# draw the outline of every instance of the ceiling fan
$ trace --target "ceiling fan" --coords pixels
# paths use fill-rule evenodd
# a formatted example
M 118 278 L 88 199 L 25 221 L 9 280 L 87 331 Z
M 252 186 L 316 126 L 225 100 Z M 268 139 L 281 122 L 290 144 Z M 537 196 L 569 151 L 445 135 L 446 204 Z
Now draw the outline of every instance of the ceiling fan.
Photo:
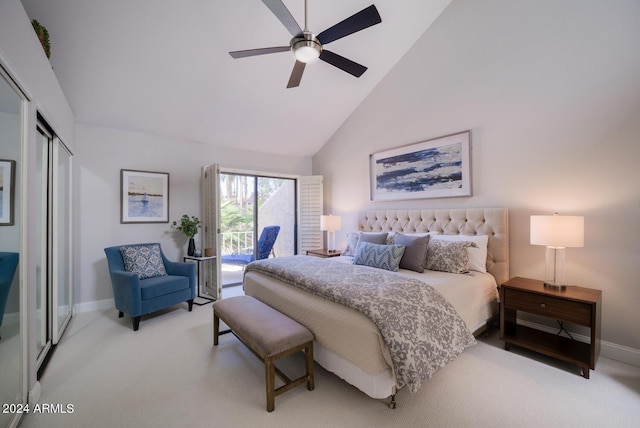
M 360 77 L 367 69 L 367 67 L 327 50 L 322 46 L 329 43 L 382 22 L 375 5 L 370 6 L 316 35 L 309 31 L 307 25 L 307 0 L 305 0 L 305 27 L 303 31 L 281 0 L 261 0 L 281 22 L 293 36 L 288 46 L 282 46 L 236 51 L 228 52 L 234 58 L 240 58 L 289 51 L 291 51 L 296 60 L 286 88 L 290 88 L 299 86 L 306 64 L 319 59 L 328 63 L 356 77 Z

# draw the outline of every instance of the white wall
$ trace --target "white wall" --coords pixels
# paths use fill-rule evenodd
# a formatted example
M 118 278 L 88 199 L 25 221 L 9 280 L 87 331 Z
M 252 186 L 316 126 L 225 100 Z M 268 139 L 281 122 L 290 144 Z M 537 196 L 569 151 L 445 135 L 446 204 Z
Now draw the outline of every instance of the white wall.
M 286 157 L 231 149 L 172 138 L 78 124 L 76 130 L 81 165 L 79 177 L 80 197 L 79 235 L 75 241 L 80 254 L 76 261 L 80 271 L 74 294 L 76 305 L 113 298 L 106 260 L 103 249 L 108 246 L 140 242 L 160 242 L 166 255 L 173 260 L 179 260 L 186 252 L 187 240 L 181 232 L 171 229 L 169 224 L 120 224 L 120 169 L 127 169 L 163 172 L 168 172 L 170 186 L 169 217 L 171 221 L 179 219 L 182 214 L 195 215 L 201 218 L 201 166 L 217 163 L 222 167 L 297 175 L 309 175 L 311 171 L 311 159 Z
M 566 280 L 571 283 L 603 290 L 602 340 L 618 345 L 640 358 L 640 312 L 636 309 L 640 298 L 640 189 L 640 77 L 640 3 L 632 0 L 496 1 L 454 0 L 425 34 L 313 159 L 313 173 L 324 175 L 326 212 L 343 215 L 343 229 L 336 238 L 344 245 L 346 232 L 356 228 L 356 212 L 367 208 L 388 207 L 475 207 L 504 206 L 510 209 L 511 276 L 544 278 L 544 248 L 529 245 L 529 215 L 555 212 L 585 216 L 585 248 L 567 248 Z M 380 203 L 368 202 L 368 154 L 468 129 L 472 132 L 472 163 L 473 197 Z

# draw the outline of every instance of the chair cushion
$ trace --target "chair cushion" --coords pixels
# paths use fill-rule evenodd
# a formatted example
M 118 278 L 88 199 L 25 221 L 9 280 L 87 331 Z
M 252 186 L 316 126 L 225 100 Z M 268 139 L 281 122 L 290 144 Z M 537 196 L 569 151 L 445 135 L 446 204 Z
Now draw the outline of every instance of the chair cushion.
M 246 265 L 255 260 L 253 254 L 232 254 L 230 255 L 222 255 L 221 262 L 225 264 Z
M 165 275 L 145 279 L 140 281 L 141 293 L 141 299 L 146 300 L 173 293 L 185 289 L 189 289 L 189 278 L 184 276 Z
M 151 245 L 142 245 L 122 247 L 121 252 L 126 271 L 137 273 L 140 279 L 150 278 L 167 275 L 158 243 Z

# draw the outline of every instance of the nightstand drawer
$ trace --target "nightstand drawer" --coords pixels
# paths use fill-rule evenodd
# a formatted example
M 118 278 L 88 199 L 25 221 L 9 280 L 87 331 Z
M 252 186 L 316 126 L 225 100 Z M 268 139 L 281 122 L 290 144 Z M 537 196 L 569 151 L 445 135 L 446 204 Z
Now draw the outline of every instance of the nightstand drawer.
M 504 293 L 504 304 L 506 308 L 514 309 L 563 320 L 586 326 L 591 326 L 592 318 L 592 305 L 546 295 L 541 295 L 524 291 L 505 288 Z

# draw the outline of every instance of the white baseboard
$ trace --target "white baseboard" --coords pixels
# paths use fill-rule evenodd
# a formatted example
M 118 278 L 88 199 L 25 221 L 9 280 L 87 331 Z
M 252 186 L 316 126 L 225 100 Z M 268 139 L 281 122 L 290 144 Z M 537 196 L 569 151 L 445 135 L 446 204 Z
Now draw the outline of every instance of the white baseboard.
M 102 310 L 115 309 L 114 299 L 106 299 L 102 300 L 79 303 L 74 305 L 74 313 L 79 313 L 95 311 Z
M 29 390 L 28 397 L 28 403 L 31 405 L 38 403 L 41 397 L 41 384 L 38 380 L 30 391 Z
M 640 368 L 640 350 L 624 346 L 601 340 L 600 356 L 635 366 Z M 546 332 L 555 334 L 559 329 L 552 327 L 525 320 L 519 319 L 518 324 Z M 590 338 L 584 335 L 572 332 L 570 332 L 573 338 L 576 340 L 586 343 L 590 343 Z

